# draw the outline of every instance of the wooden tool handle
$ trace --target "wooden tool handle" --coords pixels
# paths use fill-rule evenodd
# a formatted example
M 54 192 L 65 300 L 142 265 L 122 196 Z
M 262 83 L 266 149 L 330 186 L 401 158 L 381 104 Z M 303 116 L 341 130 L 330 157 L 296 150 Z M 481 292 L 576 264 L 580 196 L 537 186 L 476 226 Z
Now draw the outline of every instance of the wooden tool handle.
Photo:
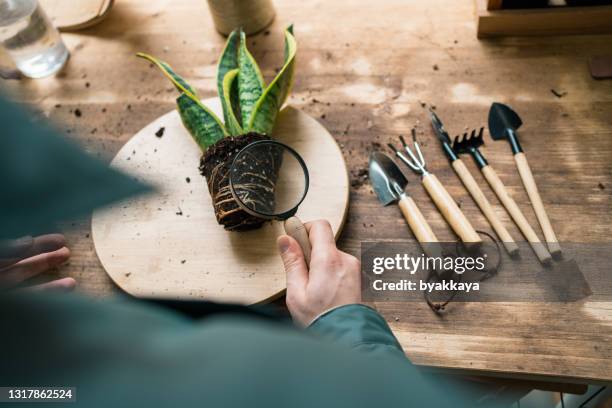
M 550 252 L 555 256 L 561 254 L 561 249 L 545 209 L 532 173 L 529 166 L 525 153 L 521 152 L 513 155 L 523 183 L 533 207 L 541 227 Z
M 419 243 L 420 243 L 424 253 L 431 258 L 442 258 L 442 249 L 436 236 L 423 215 L 412 198 L 404 194 L 401 196 L 398 204 L 404 217 Z
M 480 237 L 458 206 L 455 201 L 446 190 L 434 174 L 428 173 L 423 176 L 422 181 L 427 191 L 442 214 L 454 231 L 467 246 L 481 245 L 482 241 Z
M 284 229 L 286 234 L 294 238 L 299 244 L 302 250 L 307 265 L 311 264 L 310 263 L 311 255 L 311 246 L 308 234 L 303 224 L 299 218 L 294 216 L 284 221 Z
M 551 263 L 551 256 L 539 239 L 536 233 L 530 225 L 518 206 L 509 194 L 505 186 L 491 166 L 486 166 L 481 170 L 487 181 L 527 240 L 528 240 L 541 263 L 546 264 Z
M 438 240 L 433 231 L 420 211 L 413 199 L 409 196 L 403 195 L 400 199 L 398 204 L 404 217 L 415 236 L 420 243 L 437 243 Z
M 504 246 L 510 255 L 515 255 L 519 250 L 518 246 L 495 212 L 490 203 L 461 159 L 457 159 L 452 162 L 452 166 L 470 194 L 481 210 L 502 242 Z

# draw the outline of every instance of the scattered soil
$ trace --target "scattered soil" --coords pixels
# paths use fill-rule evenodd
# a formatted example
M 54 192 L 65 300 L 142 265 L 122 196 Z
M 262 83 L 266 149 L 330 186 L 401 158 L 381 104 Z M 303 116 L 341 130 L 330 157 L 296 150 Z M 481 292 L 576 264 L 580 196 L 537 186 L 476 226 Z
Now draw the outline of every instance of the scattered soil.
M 81 117 L 82 115 L 82 113 L 80 109 L 78 108 L 74 110 L 74 115 L 77 117 Z
M 155 132 L 155 136 L 159 138 L 163 137 L 165 131 L 165 127 L 160 127 L 158 131 Z
M 432 68 L 433 68 L 434 71 L 438 71 L 439 70 L 439 66 L 436 64 L 434 64 Z
M 354 170 L 351 170 L 351 186 L 356 189 L 358 189 L 364 185 L 368 181 L 369 177 L 368 173 L 368 169 L 364 167 L 359 168 Z
M 557 97 L 557 98 L 561 98 L 567 95 L 567 92 L 565 91 L 558 91 L 554 89 L 550 89 L 551 93 Z
M 605 189 L 605 185 L 603 183 L 599 182 L 598 184 L 598 188 L 601 190 L 604 190 Z

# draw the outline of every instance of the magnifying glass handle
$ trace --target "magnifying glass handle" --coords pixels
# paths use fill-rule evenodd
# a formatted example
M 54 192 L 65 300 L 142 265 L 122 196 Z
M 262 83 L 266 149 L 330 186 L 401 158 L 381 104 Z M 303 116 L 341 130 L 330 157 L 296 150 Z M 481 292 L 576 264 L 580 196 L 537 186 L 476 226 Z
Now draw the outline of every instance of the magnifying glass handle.
M 295 239 L 299 244 L 303 252 L 306 263 L 308 266 L 310 263 L 311 251 L 311 247 L 308 234 L 301 220 L 297 217 L 293 216 L 284 221 L 284 227 L 285 233 Z

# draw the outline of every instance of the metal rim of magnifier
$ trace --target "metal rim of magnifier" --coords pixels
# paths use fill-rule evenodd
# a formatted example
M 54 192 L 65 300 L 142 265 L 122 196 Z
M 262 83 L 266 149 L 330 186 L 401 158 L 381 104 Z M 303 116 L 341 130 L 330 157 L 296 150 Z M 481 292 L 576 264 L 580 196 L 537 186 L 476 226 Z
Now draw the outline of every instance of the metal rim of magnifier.
M 287 219 L 293 216 L 305 198 L 309 188 L 309 173 L 305 162 L 298 152 L 289 146 L 280 142 L 272 140 L 261 140 L 250 143 L 239 151 L 234 158 L 230 167 L 229 174 L 229 185 L 231 193 L 233 197 L 241 208 L 248 213 L 256 217 L 267 219 L 278 219 L 282 220 Z M 293 155 L 300 165 L 303 171 L 305 185 L 303 193 L 300 199 L 294 207 L 289 210 L 279 214 L 270 214 L 258 212 L 246 206 L 238 196 L 234 189 L 232 176 L 236 160 L 247 150 L 263 144 L 270 145 L 276 145 L 281 147 Z

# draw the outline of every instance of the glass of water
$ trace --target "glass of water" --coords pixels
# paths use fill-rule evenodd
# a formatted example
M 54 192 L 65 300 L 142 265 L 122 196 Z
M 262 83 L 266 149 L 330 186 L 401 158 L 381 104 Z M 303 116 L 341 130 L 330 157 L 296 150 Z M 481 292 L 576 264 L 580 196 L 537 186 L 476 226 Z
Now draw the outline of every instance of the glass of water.
M 62 68 L 68 59 L 69 53 L 60 36 L 59 32 L 53 25 L 42 9 L 37 0 L 0 0 L 0 42 L 6 51 L 14 61 L 17 67 L 25 76 L 33 78 L 40 78 L 54 74 Z

